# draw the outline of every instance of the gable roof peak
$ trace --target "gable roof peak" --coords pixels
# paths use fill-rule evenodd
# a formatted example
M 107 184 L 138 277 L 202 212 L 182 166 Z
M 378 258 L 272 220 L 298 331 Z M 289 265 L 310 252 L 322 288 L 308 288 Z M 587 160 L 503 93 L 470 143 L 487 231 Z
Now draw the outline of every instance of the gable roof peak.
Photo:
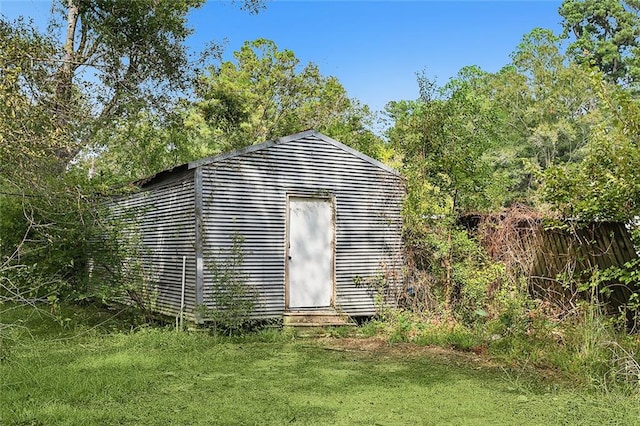
M 311 129 L 283 137 L 278 139 L 254 145 L 251 145 L 238 150 L 220 154 L 198 160 L 188 163 L 188 168 L 191 169 L 237 157 L 272 147 L 274 146 L 304 139 L 318 139 L 361 159 L 394 175 L 400 176 L 399 172 L 373 158 L 321 133 L 316 130 Z

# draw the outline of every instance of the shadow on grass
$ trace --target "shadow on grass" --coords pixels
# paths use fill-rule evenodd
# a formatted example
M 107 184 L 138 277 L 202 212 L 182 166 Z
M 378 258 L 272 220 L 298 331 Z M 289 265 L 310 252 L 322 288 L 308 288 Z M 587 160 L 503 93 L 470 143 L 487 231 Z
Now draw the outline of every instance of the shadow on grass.
M 613 394 L 591 393 L 565 387 L 541 384 L 528 377 L 513 377 L 496 368 L 482 368 L 450 358 L 424 353 L 406 354 L 402 346 L 391 351 L 363 350 L 338 350 L 319 340 L 302 340 L 273 331 L 241 338 L 223 338 L 201 333 L 178 333 L 168 329 L 142 328 L 133 333 L 116 326 L 115 331 L 100 327 L 75 338 L 57 338 L 55 333 L 45 333 L 22 340 L 0 364 L 0 424 L 284 424 L 349 424 L 637 424 L 639 420 L 638 398 Z

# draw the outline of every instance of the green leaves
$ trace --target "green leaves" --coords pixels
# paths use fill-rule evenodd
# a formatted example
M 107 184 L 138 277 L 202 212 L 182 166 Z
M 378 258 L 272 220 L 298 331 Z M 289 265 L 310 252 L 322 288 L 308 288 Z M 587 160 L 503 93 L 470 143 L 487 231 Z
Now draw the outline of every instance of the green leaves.
M 640 2 L 633 0 L 565 0 L 559 10 L 560 15 L 564 18 L 563 24 L 565 36 L 572 34 L 575 38 L 570 47 L 569 51 L 578 63 L 592 64 L 601 70 L 609 81 L 627 86 L 637 84 L 640 80 Z
M 189 63 L 184 42 L 190 33 L 186 21 L 189 10 L 202 4 L 202 0 L 183 0 L 169 1 L 141 0 L 133 2 L 122 0 L 55 0 L 50 31 L 47 35 L 38 32 L 32 23 L 0 21 L 0 204 L 0 277 L 5 288 L 18 295 L 32 293 L 29 297 L 55 297 L 82 289 L 95 204 L 92 194 L 114 182 L 111 176 L 101 179 L 88 179 L 99 167 L 117 174 L 119 179 L 125 179 L 172 165 L 178 156 L 177 143 L 180 139 L 172 139 L 175 120 L 165 111 L 174 107 L 177 94 L 188 86 L 193 66 Z M 27 293 L 17 288 L 18 281 L 27 288 Z M 256 6 L 263 2 L 250 0 L 246 4 Z M 12 278 L 13 270 L 21 273 Z
M 51 64 L 38 58 L 55 57 L 56 51 L 52 40 L 36 32 L 28 25 L 21 21 L 10 23 L 0 19 L 0 67 L 2 74 L 0 81 L 0 176 L 10 177 L 19 169 L 24 173 L 30 173 L 31 168 L 45 166 L 42 162 L 48 160 L 58 150 L 68 144 L 63 129 L 61 130 L 50 113 L 52 107 L 53 85 L 49 77 L 52 71 Z
M 600 109 L 603 119 L 589 136 L 584 159 L 578 164 L 553 167 L 545 172 L 542 193 L 545 200 L 550 203 L 566 216 L 579 218 L 585 220 L 612 220 L 625 222 L 640 214 L 640 150 L 637 139 L 640 114 L 640 106 L 628 93 L 617 87 L 596 81 L 594 85 L 597 90 L 600 101 Z
M 272 40 L 259 39 L 245 44 L 234 55 L 235 59 L 207 69 L 205 73 L 199 76 L 196 91 L 199 98 L 189 112 L 189 123 L 200 136 L 200 143 L 208 155 L 237 148 L 313 128 L 325 133 L 370 155 L 377 156 L 377 146 L 382 142 L 367 128 L 371 115 L 369 110 L 348 97 L 346 91 L 336 78 L 323 76 L 314 63 L 303 65 L 291 50 L 279 50 Z
M 404 170 L 410 181 L 410 191 L 422 192 L 426 190 L 432 194 L 431 205 L 424 210 L 423 215 L 466 211 L 487 205 L 484 190 L 488 184 L 491 170 L 485 153 L 491 148 L 495 140 L 493 134 L 497 119 L 493 111 L 491 100 L 475 89 L 485 76 L 479 70 L 465 69 L 460 74 L 460 78 L 453 80 L 447 85 L 439 89 L 430 81 L 422 79 L 421 100 L 389 103 L 386 111 L 396 124 L 387 133 L 393 147 L 404 156 L 403 160 Z

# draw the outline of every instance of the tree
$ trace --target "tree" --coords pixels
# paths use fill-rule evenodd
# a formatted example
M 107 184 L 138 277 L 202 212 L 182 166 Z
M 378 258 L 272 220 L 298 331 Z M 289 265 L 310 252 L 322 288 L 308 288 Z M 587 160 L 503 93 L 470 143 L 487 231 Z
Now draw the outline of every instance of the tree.
M 189 89 L 195 69 L 195 61 L 190 60 L 184 40 L 193 32 L 187 25 L 187 15 L 189 11 L 202 5 L 204 0 L 183 0 L 171 1 L 139 0 L 132 2 L 125 0 L 55 0 L 49 33 L 46 37 L 52 47 L 46 56 L 31 56 L 26 50 L 23 60 L 30 60 L 40 68 L 47 67 L 46 78 L 53 89 L 49 95 L 50 113 L 56 119 L 57 127 L 70 135 L 65 146 L 57 147 L 56 154 L 62 170 L 83 150 L 92 150 L 92 138 L 98 130 L 107 127 L 111 120 L 121 120 L 136 114 L 142 109 L 149 109 L 156 115 L 173 109 L 177 95 Z M 263 7 L 263 0 L 244 0 L 243 7 L 253 13 Z M 14 25 L 4 22 L 5 29 L 12 30 Z M 15 28 L 27 26 L 16 23 Z
M 514 202 L 537 204 L 536 189 L 540 172 L 554 165 L 581 161 L 590 131 L 598 122 L 598 100 L 593 88 L 591 76 L 595 71 L 587 66 L 572 62 L 562 53 L 564 49 L 561 39 L 548 30 L 536 29 L 525 35 L 512 56 L 512 63 L 494 74 L 486 74 L 483 86 L 479 86 L 480 94 L 492 100 L 495 113 L 501 123 L 496 128 L 496 136 L 499 141 L 489 153 L 494 170 L 493 181 L 500 184 L 493 188 L 494 195 L 490 197 L 504 206 Z
M 60 126 L 70 125 L 74 126 L 76 142 L 59 151 L 58 157 L 65 164 L 74 158 L 89 142 L 88 138 L 101 126 L 110 120 L 122 117 L 150 104 L 159 109 L 170 100 L 169 95 L 186 88 L 189 65 L 184 41 L 191 31 L 186 25 L 186 17 L 189 10 L 202 5 L 202 0 L 182 0 L 169 2 L 148 0 L 141 0 L 133 2 L 121 0 L 102 0 L 89 2 L 78 0 L 61 0 L 54 8 L 60 19 L 53 19 L 53 28 L 63 29 L 62 46 L 53 77 L 55 82 L 55 100 L 54 113 Z M 69 107 L 75 105 L 77 96 L 83 97 L 91 104 L 92 122 L 88 121 L 85 115 L 80 121 L 69 113 Z
M 524 36 L 512 58 L 514 62 L 493 75 L 473 67 L 464 68 L 457 77 L 441 88 L 422 76 L 419 80 L 420 100 L 390 103 L 387 110 L 395 124 L 387 135 L 397 153 L 402 156 L 404 173 L 408 180 L 408 194 L 405 213 L 407 245 L 424 255 L 421 261 L 430 278 L 442 285 L 445 303 L 455 310 L 457 302 L 464 296 L 470 264 L 482 271 L 481 252 L 456 224 L 459 215 L 470 212 L 497 210 L 515 201 L 541 206 L 538 185 L 551 175 L 543 172 L 580 164 L 587 154 L 586 146 L 602 117 L 596 83 L 600 74 L 592 69 L 569 61 L 562 53 L 561 39 L 548 30 L 537 29 Z
M 182 81 L 181 72 L 187 65 L 183 41 L 189 31 L 185 25 L 187 9 L 200 3 L 196 1 L 166 2 L 105 0 L 92 2 L 70 0 L 57 3 L 55 11 L 62 20 L 54 19 L 51 33 L 44 35 L 22 19 L 11 23 L 0 19 L 0 63 L 3 73 L 0 89 L 3 101 L 0 106 L 1 160 L 0 188 L 2 200 L 0 208 L 2 235 L 0 260 L 4 270 L 14 271 L 37 267 L 29 277 L 23 274 L 27 287 L 38 280 L 36 275 L 49 282 L 74 281 L 82 267 L 83 249 L 91 207 L 91 183 L 74 170 L 73 163 L 81 149 L 91 146 L 94 136 L 102 126 L 117 117 L 123 117 L 143 105 L 161 106 L 153 101 L 161 98 L 152 86 L 179 87 Z M 56 37 L 55 30 L 60 28 L 65 22 L 63 38 Z
M 438 205 L 439 213 L 456 214 L 486 206 L 488 201 L 483 191 L 489 180 L 490 166 L 485 153 L 493 147 L 496 118 L 490 101 L 479 94 L 476 85 L 480 83 L 486 74 L 473 66 L 461 70 L 457 77 L 440 89 L 430 80 L 421 76 L 419 82 L 421 89 L 421 100 L 393 102 L 387 105 L 387 112 L 395 123 L 387 134 L 392 145 L 403 157 L 403 165 L 408 174 L 416 176 L 416 184 L 428 185 L 435 191 L 432 206 Z
M 202 0 L 159 1 L 143 0 L 132 2 L 121 0 L 63 0 L 55 3 L 51 32 L 45 35 L 23 20 L 9 22 L 0 18 L 0 142 L 0 296 L 56 297 L 81 290 L 87 258 L 86 246 L 94 222 L 95 196 L 102 181 L 88 178 L 82 163 L 109 151 L 112 142 L 118 150 L 127 147 L 122 134 L 133 129 L 148 137 L 147 153 L 171 155 L 166 137 L 166 110 L 176 103 L 178 93 L 188 86 L 193 66 L 188 60 L 184 42 L 190 31 L 186 24 L 187 11 L 202 4 Z M 247 0 L 243 5 L 253 11 L 262 6 L 261 0 Z M 147 128 L 137 122 L 141 117 L 147 122 Z M 148 135 L 158 132 L 162 137 Z
M 70 195 L 61 187 L 56 158 L 57 152 L 67 146 L 69 138 L 65 127 L 61 127 L 51 112 L 55 105 L 55 83 L 52 77 L 55 67 L 49 62 L 41 59 L 56 55 L 56 46 L 54 40 L 39 33 L 21 20 L 13 24 L 0 20 L 0 67 L 3 71 L 3 77 L 0 81 L 0 169 L 0 274 L 7 269 L 15 269 L 13 261 L 33 259 L 43 254 L 42 241 L 52 241 L 60 230 L 47 219 L 58 210 L 61 215 L 66 209 L 53 207 Z
M 12 25 L 0 19 L 0 67 L 2 74 L 0 81 L 0 154 L 0 178 L 8 179 L 17 171 L 28 175 L 42 166 L 42 162 L 52 158 L 58 150 L 66 146 L 67 141 L 63 131 L 59 131 L 54 117 L 51 113 L 54 103 L 55 87 L 51 78 L 54 69 L 50 63 L 40 60 L 55 55 L 56 49 L 54 41 L 36 31 L 21 20 Z
M 98 181 L 106 185 L 115 185 L 129 183 L 195 159 L 191 151 L 191 133 L 183 127 L 182 116 L 178 111 L 160 116 L 145 108 L 126 117 L 111 120 L 109 127 L 98 129 L 92 139 L 93 150 L 83 158 L 82 168 L 86 169 L 93 181 Z
M 590 130 L 598 121 L 596 96 L 591 86 L 592 70 L 569 61 L 562 53 L 561 39 L 548 30 L 537 29 L 524 36 L 512 57 L 512 63 L 496 73 L 485 73 L 475 67 L 463 68 L 458 77 L 440 89 L 429 79 L 420 78 L 420 100 L 391 103 L 389 112 L 395 124 L 388 135 L 396 151 L 404 157 L 404 166 L 409 176 L 416 174 L 417 182 L 432 186 L 419 197 L 432 212 L 457 213 L 474 210 L 495 210 L 515 202 L 535 204 L 537 179 L 541 171 L 556 164 L 581 161 Z M 445 206 L 455 205 L 453 211 Z
M 459 214 L 487 207 L 491 204 L 487 190 L 492 181 L 491 158 L 486 154 L 495 148 L 496 141 L 495 132 L 499 121 L 490 99 L 481 94 L 487 74 L 476 67 L 466 67 L 445 86 L 439 87 L 423 74 L 419 76 L 420 100 L 392 102 L 387 105 L 387 113 L 394 122 L 387 135 L 392 146 L 402 158 L 402 170 L 408 181 L 408 193 L 405 205 L 405 240 L 411 252 L 421 254 L 418 267 L 427 272 L 436 285 L 428 289 L 441 287 L 446 308 L 455 311 L 462 296 L 468 269 L 467 261 L 475 263 L 474 244 L 455 223 Z
M 565 0 L 558 11 L 563 18 L 564 35 L 572 34 L 575 38 L 569 49 L 576 60 L 580 63 L 593 64 L 607 76 L 608 80 L 618 84 L 627 85 L 632 85 L 640 82 L 640 2 L 636 0 Z
M 197 129 L 200 134 L 199 145 L 195 150 L 201 156 L 237 148 L 313 128 L 332 136 L 376 158 L 381 148 L 381 142 L 368 127 L 372 116 L 368 108 L 349 98 L 344 88 L 335 77 L 326 77 L 321 74 L 318 67 L 312 62 L 303 66 L 291 50 L 279 50 L 274 42 L 262 38 L 245 44 L 234 55 L 235 61 L 226 61 L 218 66 L 210 67 L 199 77 L 196 92 L 199 98 L 184 120 L 188 128 Z
M 580 150 L 586 141 L 586 137 L 591 123 L 584 120 L 595 106 L 595 97 L 591 89 L 590 70 L 577 64 L 568 62 L 566 57 L 561 53 L 560 39 L 547 30 L 537 29 L 524 36 L 517 50 L 512 56 L 516 71 L 525 77 L 523 90 L 526 94 L 526 107 L 513 110 L 515 119 L 525 125 L 521 132 L 527 137 L 532 156 L 543 170 L 557 162 L 566 162 L 577 161 L 580 157 Z M 515 105 L 511 104 L 510 109 Z
M 640 105 L 629 93 L 594 76 L 594 86 L 600 99 L 601 121 L 590 134 L 584 159 L 578 163 L 554 166 L 545 171 L 542 192 L 545 200 L 565 216 L 587 221 L 606 220 L 627 222 L 640 215 L 640 147 L 637 140 L 640 129 Z

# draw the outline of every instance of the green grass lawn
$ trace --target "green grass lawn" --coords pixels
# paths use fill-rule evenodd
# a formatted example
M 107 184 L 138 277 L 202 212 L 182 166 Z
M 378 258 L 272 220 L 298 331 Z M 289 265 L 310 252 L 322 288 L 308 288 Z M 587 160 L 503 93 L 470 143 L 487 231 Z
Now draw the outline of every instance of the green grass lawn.
M 50 425 L 64 424 L 201 425 L 220 424 L 321 424 L 372 425 L 414 424 L 429 425 L 468 425 L 640 424 L 640 397 L 615 393 L 589 392 L 556 382 L 518 374 L 475 362 L 468 357 L 444 356 L 436 351 L 418 350 L 414 347 L 377 345 L 372 350 L 365 340 L 297 339 L 275 331 L 234 339 L 216 337 L 203 333 L 178 333 L 168 329 L 143 329 L 133 332 L 105 328 L 89 329 L 67 325 L 68 331 L 27 333 L 24 328 L 4 343 L 0 365 L 0 424 Z

